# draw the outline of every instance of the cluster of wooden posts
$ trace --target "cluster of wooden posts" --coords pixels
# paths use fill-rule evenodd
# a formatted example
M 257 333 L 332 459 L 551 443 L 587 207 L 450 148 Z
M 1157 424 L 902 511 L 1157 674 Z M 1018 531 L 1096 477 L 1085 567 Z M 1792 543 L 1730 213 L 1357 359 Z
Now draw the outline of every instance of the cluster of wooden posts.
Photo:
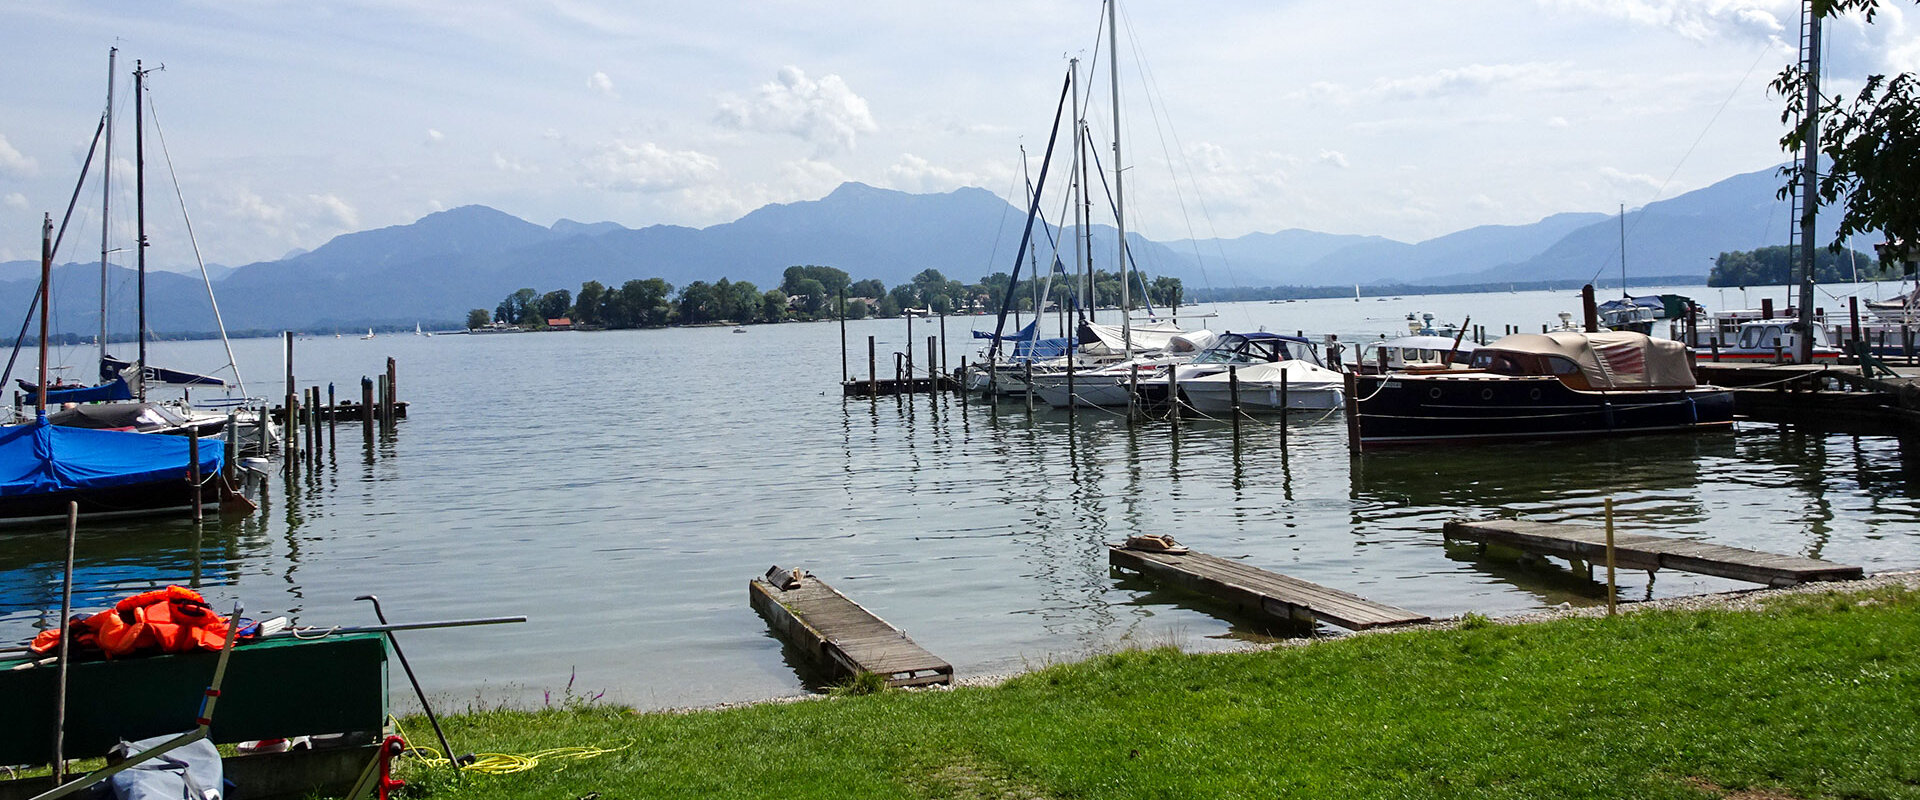
M 391 433 L 397 420 L 406 416 L 406 403 L 398 400 L 396 359 L 387 357 L 384 374 L 372 377 L 361 377 L 359 402 L 338 400 L 332 383 L 327 384 L 324 401 L 319 386 L 298 389 L 293 366 L 293 334 L 285 335 L 286 359 L 286 387 L 285 404 L 271 415 L 283 423 L 285 433 L 282 444 L 283 471 L 290 476 L 317 466 L 325 450 L 337 448 L 337 426 L 342 419 L 361 421 L 364 443 L 371 445 L 377 433 Z

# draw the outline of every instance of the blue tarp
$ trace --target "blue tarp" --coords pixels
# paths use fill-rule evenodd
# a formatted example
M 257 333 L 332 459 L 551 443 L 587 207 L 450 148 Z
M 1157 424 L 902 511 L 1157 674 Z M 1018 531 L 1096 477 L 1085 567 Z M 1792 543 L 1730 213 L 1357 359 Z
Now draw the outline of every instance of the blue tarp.
M 1038 319 L 1034 320 L 1015 334 L 999 336 L 1000 341 L 1012 341 L 1021 342 L 1031 340 L 1036 336 Z M 985 339 L 994 339 L 995 335 L 991 332 L 976 330 L 972 332 L 974 338 Z
M 1011 358 L 1016 361 L 1031 360 L 1044 360 L 1062 357 L 1069 354 L 1077 345 L 1077 341 L 1071 337 L 1042 339 L 1035 341 L 1020 341 L 1015 344 Z
M 190 443 L 189 437 L 63 427 L 40 418 L 33 422 L 0 429 L 0 497 L 27 496 L 69 490 L 123 486 L 162 480 L 184 480 L 188 472 Z M 200 474 L 211 475 L 223 467 L 223 449 L 220 442 L 212 440 L 200 443 Z
M 132 400 L 133 396 L 124 378 L 115 377 L 112 382 L 94 386 L 75 389 L 51 390 L 47 391 L 47 403 L 51 406 L 69 402 L 81 403 Z

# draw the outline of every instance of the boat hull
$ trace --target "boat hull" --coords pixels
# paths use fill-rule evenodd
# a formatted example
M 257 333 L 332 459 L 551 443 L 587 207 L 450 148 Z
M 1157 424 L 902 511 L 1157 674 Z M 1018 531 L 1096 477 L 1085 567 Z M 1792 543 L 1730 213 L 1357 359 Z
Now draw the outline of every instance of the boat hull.
M 149 516 L 190 513 L 193 503 L 193 492 L 183 469 L 181 477 L 121 486 L 66 490 L 42 494 L 0 497 L 0 528 L 66 520 L 70 501 L 78 504 L 79 517 L 86 518 Z M 201 488 L 202 508 L 217 509 L 220 499 L 217 478 L 205 482 Z
M 1289 385 L 1285 394 L 1285 405 L 1283 410 L 1280 386 L 1276 384 L 1256 384 L 1239 386 L 1239 401 L 1242 412 L 1278 412 L 1284 410 L 1328 411 L 1340 408 L 1345 400 L 1341 387 L 1318 385 Z M 1210 382 L 1182 383 L 1180 390 L 1183 401 L 1193 410 L 1210 415 L 1224 415 L 1232 413 L 1233 400 L 1228 387 Z
M 1449 441 L 1611 436 L 1721 428 L 1732 425 L 1733 393 L 1713 386 L 1682 390 L 1583 391 L 1570 388 L 1555 377 L 1393 375 L 1356 377 L 1351 426 L 1362 445 L 1398 444 Z

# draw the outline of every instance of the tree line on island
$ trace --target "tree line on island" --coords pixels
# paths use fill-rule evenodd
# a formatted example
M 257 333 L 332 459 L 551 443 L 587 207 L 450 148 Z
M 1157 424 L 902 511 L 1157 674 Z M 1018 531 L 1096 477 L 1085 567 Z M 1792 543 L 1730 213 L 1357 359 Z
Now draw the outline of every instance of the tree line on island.
M 472 308 L 465 323 L 470 330 L 496 325 L 535 329 L 548 328 L 550 321 L 565 319 L 571 327 L 589 329 L 629 329 L 679 325 L 768 323 L 840 318 L 843 297 L 845 318 L 898 317 L 904 314 L 968 314 L 997 312 L 1006 304 L 1011 276 L 1004 272 L 991 274 L 970 285 L 949 278 L 931 268 L 890 289 L 877 279 L 854 280 L 847 272 L 831 266 L 803 265 L 786 268 L 780 287 L 763 291 L 751 281 L 695 281 L 677 289 L 661 278 L 634 279 L 614 288 L 589 280 L 575 293 L 563 288 L 542 293 L 525 287 L 507 296 L 491 311 Z M 1046 307 L 1077 308 L 1087 289 L 1071 277 L 1057 273 L 1049 278 L 1023 280 L 1014 288 L 1013 308 L 1030 314 L 1044 295 Z M 1156 307 L 1176 307 L 1183 299 L 1180 279 L 1165 276 L 1138 282 L 1129 302 L 1136 308 L 1148 303 Z M 1120 275 L 1097 270 L 1092 291 L 1096 306 L 1118 306 L 1121 294 Z

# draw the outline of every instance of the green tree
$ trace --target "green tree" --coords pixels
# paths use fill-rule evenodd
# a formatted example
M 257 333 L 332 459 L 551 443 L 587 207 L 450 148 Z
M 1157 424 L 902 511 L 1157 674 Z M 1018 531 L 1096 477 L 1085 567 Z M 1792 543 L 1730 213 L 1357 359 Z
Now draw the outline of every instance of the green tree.
M 550 319 L 567 317 L 573 305 L 572 293 L 564 288 L 546 293 L 535 303 L 535 314 L 541 322 Z
M 780 288 L 791 296 L 805 293 L 798 289 L 799 282 L 808 279 L 818 281 L 824 288 L 826 296 L 835 297 L 843 290 L 847 290 L 850 284 L 850 276 L 845 272 L 833 267 L 810 265 L 788 267 L 783 274 L 783 281 Z
M 583 283 L 575 301 L 572 316 L 576 323 L 590 325 L 602 323 L 602 304 L 607 295 L 606 287 L 597 281 L 590 280 Z
M 527 320 L 529 310 L 538 298 L 538 293 L 533 288 L 522 288 L 509 295 L 495 310 L 495 319 L 505 323 L 517 325 Z
M 818 280 L 811 278 L 802 278 L 794 284 L 793 289 L 788 290 L 791 295 L 800 297 L 800 310 L 810 318 L 817 318 L 829 305 L 828 288 Z
M 1840 95 L 1821 96 L 1816 103 L 1821 123 L 1816 149 L 1831 165 L 1817 177 L 1815 193 L 1821 204 L 1840 207 L 1841 215 L 1831 249 L 1838 250 L 1851 235 L 1878 230 L 1884 234 L 1892 251 L 1905 254 L 1920 246 L 1920 191 L 1920 159 L 1913 154 L 1920 145 L 1920 79 L 1910 72 L 1890 77 L 1882 74 L 1870 75 L 1852 102 L 1844 104 Z M 1808 75 L 1795 64 L 1785 69 L 1771 85 L 1787 101 L 1781 120 L 1793 126 L 1780 142 L 1789 152 L 1801 152 L 1807 142 L 1807 130 L 1800 122 L 1806 114 Z M 1813 12 L 1826 19 L 1861 10 L 1870 25 L 1879 9 L 1879 0 L 1813 0 Z M 1787 198 L 1803 184 L 1802 164 L 1797 163 L 1782 170 L 1789 181 L 1779 194 Z
M 489 323 L 491 319 L 489 312 L 482 308 L 477 308 L 469 311 L 466 326 L 469 329 L 474 329 L 486 327 Z
M 755 284 L 747 281 L 737 281 L 723 288 L 716 283 L 716 297 L 725 310 L 724 318 L 740 323 L 756 322 L 763 318 L 764 297 Z
M 849 297 L 864 297 L 877 299 L 885 294 L 886 290 L 882 282 L 876 279 L 866 279 L 854 283 L 849 286 L 847 292 Z
M 863 299 L 849 299 L 847 306 L 846 314 L 849 319 L 858 320 L 864 319 L 868 317 L 870 312 L 867 302 Z
M 917 307 L 919 299 L 916 288 L 912 283 L 898 285 L 890 290 L 887 297 L 893 301 L 896 315 L 905 309 Z
M 765 321 L 770 323 L 783 321 L 787 316 L 788 297 L 785 292 L 778 289 L 771 289 L 764 293 L 761 300 L 762 304 L 761 318 Z
M 1179 278 L 1164 276 L 1155 277 L 1148 288 L 1150 298 L 1157 307 L 1171 307 L 1176 306 L 1182 302 L 1183 288 Z
M 676 300 L 680 322 L 684 324 L 696 324 L 714 319 L 716 308 L 714 287 L 704 281 L 696 281 L 682 288 Z
M 1789 285 L 1797 265 L 1793 264 L 1787 246 L 1773 246 L 1752 251 L 1724 252 L 1718 256 L 1708 278 L 1708 285 L 1713 287 Z M 1873 258 L 1857 251 L 1838 252 L 1822 249 L 1815 252 L 1815 281 L 1821 283 L 1853 282 L 1856 272 L 1869 275 L 1880 266 Z
M 879 299 L 877 313 L 878 317 L 889 318 L 899 316 L 901 312 L 901 306 L 891 293 L 881 295 Z

